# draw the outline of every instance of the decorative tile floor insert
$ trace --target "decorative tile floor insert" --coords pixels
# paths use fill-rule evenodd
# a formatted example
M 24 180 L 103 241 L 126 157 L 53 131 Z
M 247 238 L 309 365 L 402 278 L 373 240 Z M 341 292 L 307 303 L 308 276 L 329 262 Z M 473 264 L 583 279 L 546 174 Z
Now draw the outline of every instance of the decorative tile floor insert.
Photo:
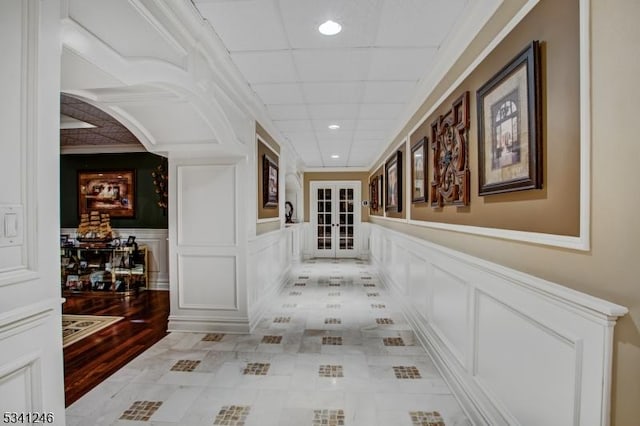
M 293 291 L 289 293 L 289 296 L 298 296 L 302 295 L 302 292 L 294 291 Z
M 244 375 L 267 375 L 269 369 L 271 364 L 269 363 L 248 363 L 245 368 L 243 372 Z
M 343 377 L 343 365 L 319 365 L 319 377 L 327 377 L 332 378 L 339 377 Z
M 394 323 L 393 319 L 389 318 L 376 318 L 376 323 L 382 325 L 389 325 L 394 324 Z
M 294 287 L 302 287 L 306 286 L 306 283 L 296 283 L 295 282 Z
M 280 344 L 282 340 L 283 336 L 267 335 L 266 335 L 262 337 L 261 343 L 268 344 Z
M 366 283 L 362 285 L 365 287 L 376 287 L 376 285 L 372 283 Z
M 120 419 L 124 420 L 137 421 L 148 421 L 150 418 L 158 409 L 162 405 L 162 401 L 135 401 L 130 407 L 129 409 L 125 410 Z
M 211 334 L 206 334 L 202 339 L 202 341 L 216 342 L 220 342 L 223 338 L 225 335 L 226 334 L 218 333 L 209 333 Z
M 188 372 L 193 372 L 198 366 L 201 362 L 200 360 L 179 360 L 172 366 L 171 371 Z
M 322 344 L 325 345 L 341 345 L 343 344 L 342 339 L 342 337 L 338 336 L 323 336 L 322 339 Z
M 273 321 L 275 323 L 288 323 L 291 321 L 291 317 L 275 317 Z
M 339 287 L 342 285 L 339 283 L 329 283 L 329 286 L 332 287 Z
M 405 344 L 402 338 L 389 337 L 387 338 L 383 338 L 383 342 L 385 346 L 405 346 Z
M 384 304 L 371 304 L 371 308 L 374 309 L 385 309 L 386 307 L 386 305 Z
M 432 412 L 418 411 L 409 412 L 413 426 L 445 426 L 444 420 L 437 411 Z
M 309 276 L 298 276 L 298 279 L 309 279 Z
M 314 410 L 314 416 L 312 426 L 341 426 L 345 425 L 345 417 L 344 410 L 341 409 L 335 410 L 322 409 L 324 410 Z
M 339 318 L 325 318 L 324 323 L 327 324 L 341 324 L 341 319 Z
M 223 406 L 216 417 L 213 425 L 230 426 L 243 426 L 248 415 L 250 411 L 250 406 L 240 406 L 232 405 L 230 406 Z
M 397 379 L 422 379 L 419 370 L 414 366 L 393 366 L 394 373 Z
M 380 294 L 377 292 L 368 292 L 367 295 L 367 297 L 378 297 Z

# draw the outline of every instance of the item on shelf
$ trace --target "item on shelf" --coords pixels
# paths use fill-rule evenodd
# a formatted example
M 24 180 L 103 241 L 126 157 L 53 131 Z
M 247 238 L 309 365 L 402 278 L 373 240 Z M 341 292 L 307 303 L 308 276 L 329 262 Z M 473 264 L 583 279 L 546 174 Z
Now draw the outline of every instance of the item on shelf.
M 148 251 L 145 245 L 140 246 L 132 239 L 133 245 L 129 247 L 124 246 L 116 247 L 107 244 L 103 245 L 92 244 L 69 248 L 61 248 L 61 282 L 63 291 L 92 291 L 107 292 L 113 294 L 131 294 L 147 287 L 148 277 Z
M 103 243 L 110 242 L 113 237 L 113 232 L 110 223 L 110 215 L 105 213 L 100 214 L 98 211 L 92 211 L 90 214 L 86 213 L 81 214 L 81 219 L 77 231 L 77 239 L 81 242 L 88 242 Z

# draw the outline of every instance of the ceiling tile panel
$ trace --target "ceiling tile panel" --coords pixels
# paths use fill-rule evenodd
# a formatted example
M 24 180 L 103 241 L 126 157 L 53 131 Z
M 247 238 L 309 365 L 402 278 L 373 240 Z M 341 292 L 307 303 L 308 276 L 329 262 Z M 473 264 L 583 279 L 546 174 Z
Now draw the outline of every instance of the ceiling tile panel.
M 313 124 L 314 128 L 317 132 L 321 132 L 330 134 L 335 135 L 339 135 L 344 133 L 350 130 L 354 130 L 356 126 L 356 120 L 313 120 Z M 340 128 L 335 130 L 329 129 L 328 125 L 336 124 L 340 126 Z
M 364 94 L 362 100 L 365 103 L 406 103 L 412 96 L 417 87 L 417 81 L 384 82 L 376 81 L 365 83 Z
M 252 85 L 253 90 L 254 90 L 265 104 L 302 104 L 303 102 L 302 91 L 297 83 L 290 83 L 286 84 L 256 84 Z
M 312 124 L 310 120 L 277 120 L 273 122 L 281 131 L 286 132 L 299 132 L 312 131 L 313 129 Z
M 356 130 L 354 133 L 354 140 L 363 139 L 384 139 L 388 137 L 391 129 L 387 130 Z
M 230 52 L 252 50 L 250 51 L 285 49 L 289 47 L 276 7 L 272 1 L 258 0 L 228 1 L 205 2 L 196 0 L 195 2 L 203 17 L 209 21 Z
M 339 104 L 343 103 L 348 104 L 359 103 L 360 101 L 363 89 L 363 83 L 355 82 L 349 83 L 303 83 L 303 90 L 306 101 L 311 104 Z
M 306 105 L 302 104 L 282 104 L 278 105 L 270 104 L 266 106 L 270 116 L 274 120 L 281 120 L 294 119 L 292 120 L 306 119 L 310 118 L 308 114 Z
M 355 104 L 314 104 L 309 106 L 309 112 L 311 119 L 318 120 L 329 120 L 337 122 L 337 123 L 342 120 L 352 120 L 357 118 L 359 113 L 359 105 L 354 103 Z
M 404 104 L 400 103 L 377 103 L 375 104 L 361 104 L 359 110 L 359 118 L 364 119 L 397 119 L 404 108 Z
M 396 122 L 395 120 L 381 120 L 383 119 L 375 120 L 366 120 L 360 119 L 357 123 L 356 130 L 382 130 L 387 131 L 392 128 Z
M 232 59 L 250 84 L 261 83 L 276 83 L 296 81 L 297 77 L 291 56 L 288 51 L 270 51 L 268 52 L 244 52 L 231 54 Z
M 370 46 L 374 43 L 377 31 L 376 26 L 379 19 L 379 15 L 382 4 L 382 0 L 322 0 L 279 0 L 280 8 L 289 42 L 293 48 L 328 48 L 351 47 L 363 47 Z M 318 32 L 319 25 L 329 19 L 342 24 L 342 32 L 334 36 L 324 36 Z
M 371 80 L 392 80 L 396 81 L 407 80 L 413 80 L 417 81 L 429 74 L 437 49 L 435 48 L 396 49 L 386 48 L 380 49 L 374 49 L 371 53 L 371 66 L 368 78 Z
M 376 40 L 376 46 L 425 46 L 438 47 L 451 30 L 452 26 L 460 15 L 468 0 L 441 0 L 419 1 L 395 0 L 384 0 Z
M 301 81 L 316 81 L 320 82 L 335 81 L 356 81 L 363 80 L 367 75 L 370 58 L 370 49 L 346 49 L 338 50 L 333 49 L 329 50 L 306 50 L 293 52 L 293 58 L 297 68 Z

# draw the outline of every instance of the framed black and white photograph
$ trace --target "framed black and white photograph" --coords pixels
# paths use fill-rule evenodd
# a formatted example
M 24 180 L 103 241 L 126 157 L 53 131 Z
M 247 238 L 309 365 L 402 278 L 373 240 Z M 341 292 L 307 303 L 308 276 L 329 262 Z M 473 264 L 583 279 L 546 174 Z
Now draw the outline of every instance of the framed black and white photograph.
M 278 167 L 276 162 L 264 153 L 263 158 L 263 180 L 262 184 L 263 188 L 263 207 L 268 208 L 276 208 L 278 205 L 278 187 L 279 183 L 278 178 Z
M 542 188 L 541 99 L 540 50 L 538 41 L 532 41 L 528 47 L 521 52 L 477 91 L 478 136 L 479 196 L 508 192 Z

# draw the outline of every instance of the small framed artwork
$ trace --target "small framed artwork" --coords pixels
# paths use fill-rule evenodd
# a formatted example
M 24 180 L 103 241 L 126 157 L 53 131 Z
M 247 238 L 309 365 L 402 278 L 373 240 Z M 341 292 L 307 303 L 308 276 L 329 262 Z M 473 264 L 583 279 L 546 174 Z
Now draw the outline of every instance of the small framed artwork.
M 538 41 L 534 41 L 478 90 L 477 95 L 479 159 L 479 196 L 508 192 L 542 188 L 541 99 L 540 50 Z
M 375 176 L 372 180 L 370 184 L 370 198 L 371 200 L 370 207 L 373 211 L 377 211 L 379 207 L 378 206 L 379 202 L 378 201 L 379 197 L 378 186 L 378 176 Z
M 263 207 L 268 208 L 276 208 L 278 205 L 278 188 L 279 184 L 278 177 L 278 166 L 276 162 L 265 153 L 263 156 L 263 180 L 262 184 L 263 188 Z
M 427 201 L 426 180 L 427 173 L 426 168 L 427 163 L 426 154 L 427 138 L 425 137 L 416 143 L 411 149 L 411 175 L 412 181 L 411 185 L 412 191 L 412 203 L 424 203 Z
M 378 205 L 378 209 L 383 209 L 385 204 L 384 198 L 383 193 L 384 195 L 384 187 L 383 183 L 384 179 L 384 174 L 380 174 L 378 177 L 377 182 Z
M 135 174 L 133 170 L 120 170 L 118 171 L 78 171 L 78 188 L 79 216 L 95 211 L 102 213 L 108 213 L 110 217 L 135 218 Z
M 385 210 L 393 212 L 402 212 L 402 152 L 398 151 L 385 163 L 385 180 L 387 184 L 385 198 Z

